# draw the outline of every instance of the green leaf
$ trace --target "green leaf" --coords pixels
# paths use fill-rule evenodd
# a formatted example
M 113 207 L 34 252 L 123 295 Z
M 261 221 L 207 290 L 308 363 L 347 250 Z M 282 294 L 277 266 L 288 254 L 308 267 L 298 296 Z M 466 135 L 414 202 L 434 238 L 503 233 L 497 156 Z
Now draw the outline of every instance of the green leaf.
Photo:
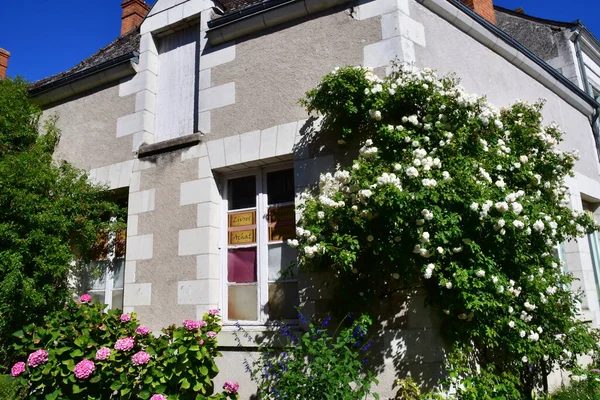
M 83 351 L 79 349 L 75 349 L 70 353 L 68 354 L 73 358 L 80 357 L 84 355 Z
M 191 385 L 190 384 L 188 380 L 186 379 L 188 378 L 183 378 L 183 380 L 181 382 L 181 387 L 184 389 L 189 389 Z

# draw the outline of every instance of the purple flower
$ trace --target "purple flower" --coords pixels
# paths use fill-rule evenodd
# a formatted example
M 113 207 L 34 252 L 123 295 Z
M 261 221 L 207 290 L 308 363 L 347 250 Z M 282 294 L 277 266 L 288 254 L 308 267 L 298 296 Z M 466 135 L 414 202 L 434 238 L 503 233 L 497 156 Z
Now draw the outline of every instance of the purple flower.
M 135 333 L 139 335 L 146 335 L 149 333 L 149 329 L 147 327 L 142 325 L 136 328 Z
M 210 331 L 206 333 L 206 336 L 209 338 L 215 338 L 217 337 L 217 333 L 214 332 L 214 331 Z
M 124 351 L 128 351 L 132 349 L 135 343 L 134 339 L 131 337 L 125 337 L 127 338 L 122 338 L 117 340 L 114 347 L 117 350 Z
M 120 317 L 120 321 L 124 323 L 127 322 L 129 322 L 131 319 L 131 315 L 129 314 L 122 314 Z
M 218 309 L 212 309 L 208 311 L 209 315 L 218 315 L 220 312 L 220 310 Z
M 95 370 L 95 366 L 93 361 L 89 360 L 82 360 L 75 366 L 74 371 L 75 376 L 79 379 L 85 379 L 89 377 L 93 372 Z
M 95 356 L 97 360 L 103 360 L 107 359 L 110 355 L 111 354 L 111 350 L 107 347 L 102 347 L 97 351 Z
M 139 351 L 139 352 L 135 354 L 132 358 L 132 363 L 135 365 L 144 365 L 148 363 L 148 362 L 151 358 L 150 354 L 144 351 Z
M 167 400 L 167 397 L 161 394 L 155 394 L 149 399 L 152 400 Z
M 16 362 L 11 369 L 11 374 L 14 378 L 15 377 L 19 375 L 24 372 L 25 372 L 25 368 L 26 366 L 25 362 Z
M 28 358 L 28 365 L 33 368 L 37 367 L 37 366 L 46 362 L 47 362 L 48 358 L 48 353 L 44 350 L 37 350 L 29 355 Z
M 223 388 L 226 392 L 235 394 L 236 393 L 238 392 L 239 387 L 238 383 L 230 381 L 226 381 L 223 386 Z
M 93 300 L 92 299 L 91 295 L 87 294 L 84 294 L 80 296 L 80 302 L 83 303 L 89 303 Z

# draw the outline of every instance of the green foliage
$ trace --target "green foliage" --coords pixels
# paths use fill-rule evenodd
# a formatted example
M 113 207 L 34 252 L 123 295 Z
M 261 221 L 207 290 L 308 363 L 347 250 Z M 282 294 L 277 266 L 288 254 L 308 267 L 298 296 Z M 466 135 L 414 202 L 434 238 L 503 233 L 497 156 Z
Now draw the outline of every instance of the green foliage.
M 27 392 L 29 399 L 109 399 L 116 390 L 119 399 L 149 399 L 156 394 L 161 394 L 171 399 L 236 399 L 238 394 L 225 392 L 215 393 L 213 378 L 219 373 L 214 358 L 221 355 L 217 352 L 216 334 L 220 331 L 219 318 L 216 312 L 206 313 L 201 321 L 185 321 L 186 327 L 171 326 L 155 337 L 144 327 L 140 327 L 135 315 L 121 314 L 119 310 L 104 312 L 105 304 L 71 303 L 63 310 L 49 315 L 43 324 L 28 326 L 14 334 L 17 339 L 15 347 L 22 361 L 27 363 L 26 370 L 15 379 Z M 34 367 L 28 362 L 28 356 L 37 350 L 44 350 L 49 354 L 46 362 Z M 76 376 L 77 364 L 84 360 L 94 361 L 94 370 L 87 376 Z M 117 344 L 122 338 L 133 338 L 133 344 L 127 347 Z M 98 352 L 102 348 L 110 348 L 110 355 L 101 356 Z M 140 353 L 150 360 L 136 361 Z
M 395 400 L 416 400 L 420 398 L 421 392 L 417 383 L 413 379 L 409 377 L 410 378 L 396 380 L 395 386 L 397 389 Z
M 18 384 L 18 382 L 9 375 L 0 375 L 0 400 L 14 400 L 25 399 L 24 394 L 23 388 Z
M 58 165 L 53 160 L 53 151 L 60 137 L 54 119 L 50 118 L 45 125 L 45 134 L 39 134 L 38 123 L 41 111 L 28 101 L 25 81 L 0 80 L 0 299 L 0 364 L 9 365 L 12 356 L 7 353 L 11 340 L 11 333 L 29 323 L 38 322 L 48 313 L 63 307 L 70 295 L 68 277 L 73 269 L 72 262 L 76 259 L 85 259 L 100 230 L 107 229 L 107 215 L 121 216 L 122 212 L 113 202 L 109 201 L 105 190 L 89 185 L 85 173 L 65 163 Z
M 597 400 L 600 396 L 600 374 L 597 372 L 592 372 L 586 376 L 586 380 L 571 382 L 568 387 L 564 387 L 549 396 L 549 400 Z
M 302 332 L 292 331 L 287 325 L 281 328 L 283 338 L 274 340 L 260 346 L 260 358 L 253 363 L 252 367 L 246 365 L 251 371 L 252 378 L 258 383 L 259 399 L 289 400 L 293 399 L 316 400 L 347 400 L 366 399 L 369 394 L 379 399 L 377 393 L 371 393 L 372 384 L 377 383 L 375 374 L 367 368 L 367 353 L 372 343 L 366 336 L 368 328 L 372 323 L 368 316 L 364 315 L 348 325 L 347 317 L 341 323 L 347 323 L 347 327 L 340 329 L 340 325 L 332 337 L 327 329 L 330 317 L 320 324 L 308 323 L 308 329 L 301 337 L 295 336 Z
M 438 78 L 430 69 L 396 68 L 391 75 L 382 80 L 369 71 L 359 67 L 338 69 L 324 78 L 319 87 L 307 94 L 304 105 L 323 116 L 322 130 L 315 135 L 338 135 L 339 144 L 361 149 L 353 166 L 322 176 L 319 188 L 306 194 L 297 236 L 288 243 L 297 248 L 302 269 L 332 271 L 330 286 L 339 288 L 335 295 L 339 311 L 369 307 L 390 297 L 394 292 L 416 286 L 427 289 L 427 301 L 441 317 L 442 331 L 451 347 L 448 384 L 460 399 L 530 398 L 535 390 L 544 390 L 544 379 L 555 365 L 572 370 L 577 367 L 577 355 L 598 351 L 598 334 L 578 317 L 579 295 L 569 290 L 573 276 L 562 272 L 560 260 L 553 256 L 553 247 L 598 228 L 588 216 L 568 208 L 570 201 L 565 182 L 578 158 L 576 154 L 559 150 L 562 134 L 558 125 L 542 125 L 542 102 L 531 105 L 521 101 L 499 110 L 481 97 L 469 94 L 451 77 Z

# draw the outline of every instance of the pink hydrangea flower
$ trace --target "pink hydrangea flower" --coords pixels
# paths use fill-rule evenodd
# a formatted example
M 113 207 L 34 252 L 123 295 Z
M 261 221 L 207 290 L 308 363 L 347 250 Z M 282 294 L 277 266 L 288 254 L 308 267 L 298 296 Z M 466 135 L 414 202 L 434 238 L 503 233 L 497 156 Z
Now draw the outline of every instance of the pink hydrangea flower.
M 152 400 L 167 400 L 167 397 L 161 394 L 155 394 L 149 399 Z
M 15 377 L 19 375 L 24 372 L 25 372 L 25 368 L 26 366 L 25 362 L 16 362 L 11 369 L 11 374 L 14 378 Z
M 235 394 L 236 393 L 237 393 L 239 388 L 239 384 L 235 382 L 230 381 L 226 381 L 223 386 L 223 388 L 226 392 Z
M 129 314 L 122 314 L 120 317 L 120 321 L 124 323 L 127 322 L 129 322 L 131 319 L 131 315 Z
M 150 354 L 144 351 L 140 351 L 132 357 L 132 361 L 134 365 L 143 365 L 148 363 L 148 362 L 151 358 Z
M 94 372 L 95 368 L 94 362 L 90 360 L 82 360 L 75 366 L 74 371 L 75 376 L 79 379 L 85 379 L 87 378 Z
M 192 320 L 184 320 L 183 323 L 184 327 L 188 330 L 193 330 L 197 329 L 201 326 L 200 323 L 202 321 Z
M 204 344 L 204 340 L 200 338 L 199 341 L 199 345 L 203 345 Z
M 208 333 L 206 334 L 208 338 L 216 338 L 218 334 L 213 331 L 208 331 L 210 332 L 206 332 Z
M 47 362 L 48 358 L 48 353 L 44 350 L 37 350 L 29 355 L 28 358 L 28 365 L 33 368 L 37 367 L 37 366 L 46 362 Z
M 142 325 L 136 328 L 135 333 L 139 335 L 146 335 L 149 333 L 149 329 L 147 327 Z
M 107 359 L 110 355 L 111 354 L 111 350 L 107 347 L 102 347 L 97 351 L 95 356 L 97 360 L 103 360 Z
M 209 315 L 218 315 L 220 312 L 220 310 L 218 309 L 212 309 L 208 311 Z
M 92 296 L 86 293 L 80 296 L 80 302 L 83 303 L 90 303 L 92 300 Z
M 135 343 L 134 339 L 131 337 L 125 337 L 127 338 L 122 338 L 117 340 L 114 347 L 117 350 L 124 351 L 128 351 L 132 349 Z

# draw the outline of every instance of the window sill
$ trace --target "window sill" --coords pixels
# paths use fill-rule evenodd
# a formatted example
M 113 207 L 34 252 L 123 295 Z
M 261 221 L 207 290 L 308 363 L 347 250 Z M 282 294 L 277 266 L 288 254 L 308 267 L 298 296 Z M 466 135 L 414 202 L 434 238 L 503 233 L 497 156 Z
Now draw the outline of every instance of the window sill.
M 158 154 L 172 151 L 193 146 L 200 143 L 203 135 L 198 133 L 187 135 L 151 144 L 143 144 L 139 147 L 138 154 L 138 158 L 142 158 Z
M 267 341 L 274 338 L 283 339 L 283 337 L 278 326 L 244 326 L 240 331 L 236 326 L 230 325 L 224 325 L 218 335 L 217 338 L 219 348 L 237 348 L 241 350 L 249 350 L 256 349 Z M 288 325 L 291 331 L 299 338 L 305 331 L 297 325 Z M 278 342 L 277 345 L 283 347 L 283 343 Z M 250 335 L 251 341 L 246 335 Z

